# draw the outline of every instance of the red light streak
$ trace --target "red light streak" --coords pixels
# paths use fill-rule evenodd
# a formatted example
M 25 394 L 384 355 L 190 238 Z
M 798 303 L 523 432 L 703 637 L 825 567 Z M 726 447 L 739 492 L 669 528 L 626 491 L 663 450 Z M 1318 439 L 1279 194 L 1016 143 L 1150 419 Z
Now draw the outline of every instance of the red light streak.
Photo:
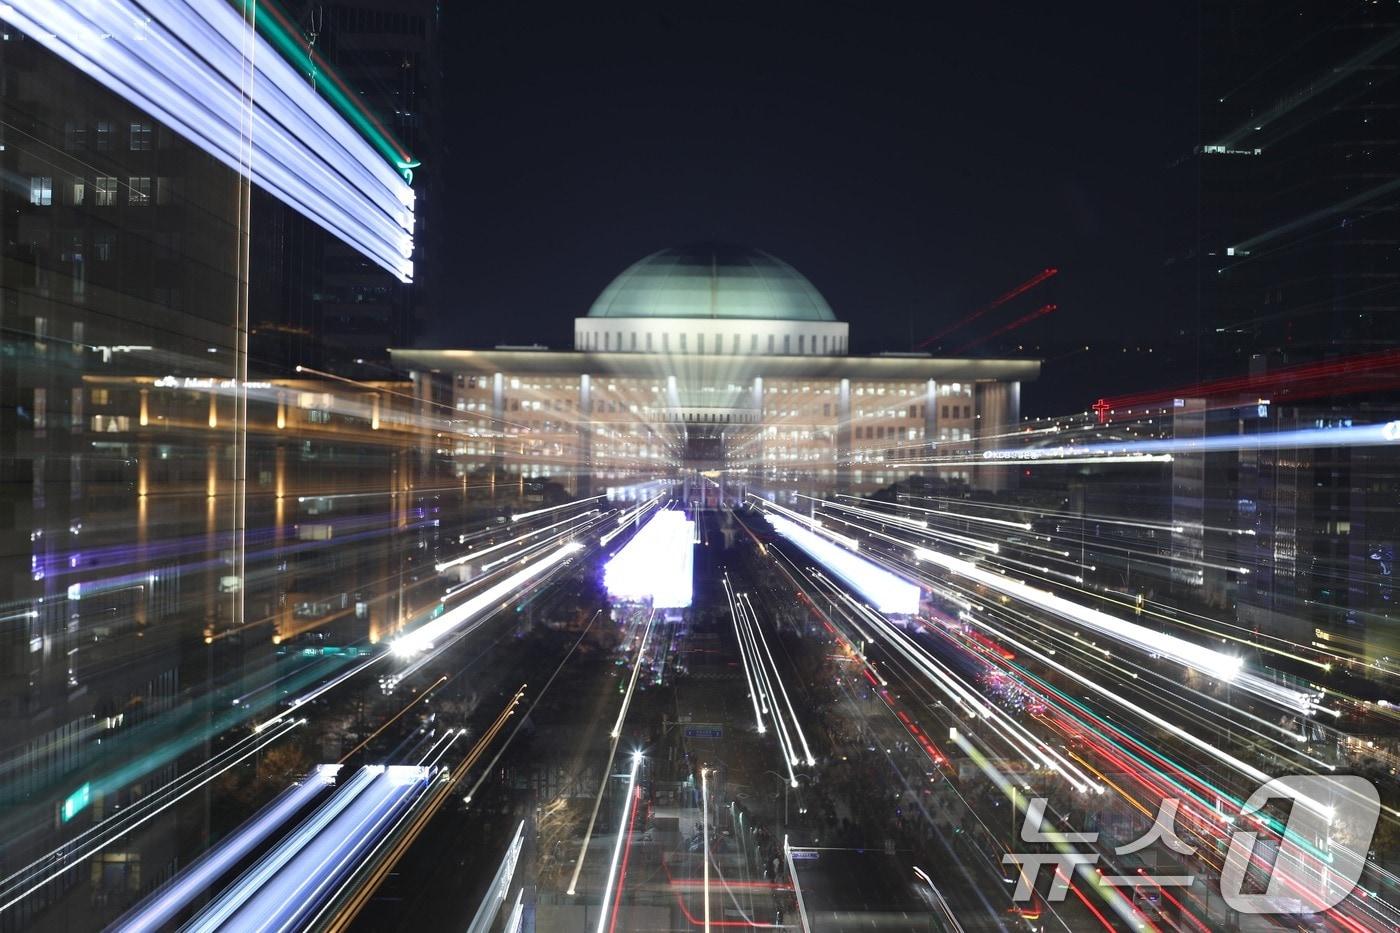
M 711 919 L 710 927 L 777 928 L 777 925 L 747 920 L 723 920 Z M 682 894 L 678 890 L 674 895 L 678 905 L 689 923 L 693 926 L 704 926 L 704 921 L 700 918 L 695 917 L 688 907 Z M 776 889 L 791 890 L 791 885 L 782 885 L 771 882 L 729 882 L 722 879 L 721 883 L 730 887 L 743 886 L 771 886 Z M 670 886 L 674 888 L 683 883 L 699 884 L 692 879 L 675 879 L 668 862 L 663 858 L 662 865 Z
M 1182 902 L 1172 895 L 1164 888 L 1159 885 L 1157 888 L 1161 895 L 1177 907 L 1179 914 L 1187 919 L 1203 933 L 1210 933 L 1209 927 L 1200 921 Z
M 640 802 L 640 788 L 635 788 L 633 804 L 627 829 L 628 834 L 621 865 L 618 880 L 609 926 L 609 933 L 615 932 L 619 907 L 625 881 L 633 840 L 633 827 L 637 810 Z
M 975 339 L 965 344 L 953 352 L 961 353 L 978 344 L 1016 329 L 1057 310 L 1058 306 L 1053 303 L 1047 303 L 1033 311 L 981 337 Z
M 1275 402 L 1389 387 L 1400 381 L 1400 350 L 1387 350 L 1343 359 L 1296 365 L 1260 375 L 1225 378 L 1187 386 L 1102 399 L 1094 407 L 1102 422 L 1108 420 L 1105 412 L 1111 410 L 1115 416 L 1130 414 L 1127 410 L 1135 406 L 1144 408 L 1179 398 L 1220 398 L 1224 396 L 1245 396 L 1266 397 Z
M 1101 913 L 1072 882 L 1067 885 L 1069 889 L 1099 921 L 1106 930 L 1113 931 L 1114 929 L 1113 925 L 1109 923 L 1102 913 Z M 1058 867 L 1055 872 L 1063 876 Z M 1152 928 L 1157 929 L 1154 925 Z
M 1052 267 L 1043 270 L 1032 277 L 960 321 L 944 329 L 916 345 L 915 349 L 922 349 L 935 341 L 968 324 L 1024 293 L 1057 274 L 1059 269 Z

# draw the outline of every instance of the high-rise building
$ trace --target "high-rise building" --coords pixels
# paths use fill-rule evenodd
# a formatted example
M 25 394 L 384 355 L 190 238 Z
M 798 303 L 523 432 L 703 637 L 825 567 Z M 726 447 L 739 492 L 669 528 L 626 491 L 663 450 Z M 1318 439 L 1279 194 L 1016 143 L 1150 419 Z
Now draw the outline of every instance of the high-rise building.
M 1390 349 L 1400 335 L 1400 233 L 1400 125 L 1394 118 L 1394 103 L 1400 92 L 1400 7 L 1360 0 L 1307 0 L 1283 4 L 1259 0 L 1202 0 L 1200 7 L 1200 126 L 1196 146 L 1171 169 L 1184 215 L 1178 217 L 1181 247 L 1168 261 L 1171 283 L 1185 322 L 1195 313 L 1204 373 L 1243 373 L 1252 354 L 1291 361 Z
M 1195 321 L 1199 375 L 1226 379 L 1174 401 L 1173 422 L 1177 437 L 1241 436 L 1308 425 L 1375 421 L 1394 382 L 1393 370 L 1373 366 L 1363 375 L 1349 374 L 1340 361 L 1392 351 L 1400 336 L 1400 129 L 1393 115 L 1400 89 L 1400 10 L 1393 4 L 1324 0 L 1280 4 L 1248 0 L 1202 0 L 1200 7 L 1200 126 L 1195 148 L 1170 168 L 1179 190 L 1181 248 L 1168 259 L 1169 281 L 1185 321 Z M 1173 579 L 1179 593 L 1236 613 L 1242 626 L 1306 644 L 1321 637 L 1345 641 L 1359 658 L 1390 653 L 1388 587 L 1367 583 L 1387 561 L 1365 556 L 1393 551 L 1394 527 L 1366 500 L 1394 467 L 1392 451 L 1286 447 L 1282 449 L 1183 453 L 1173 462 Z M 1300 368 L 1321 361 L 1328 372 Z
M 1400 669 L 1400 619 L 1394 586 L 1394 565 L 1400 522 L 1393 505 L 1400 496 L 1400 458 L 1388 447 L 1298 447 L 1282 444 L 1238 452 L 1235 551 L 1240 577 L 1236 592 L 1238 621 L 1250 630 L 1305 645 L 1315 644 L 1365 665 L 1394 672 Z M 1341 428 L 1395 418 L 1395 410 L 1329 406 L 1258 406 L 1257 417 L 1241 422 L 1245 435 L 1315 428 Z
M 260 233 L 253 243 L 254 265 L 265 272 L 254 280 L 251 311 L 253 364 L 266 372 L 287 376 L 300 364 L 364 378 L 381 378 L 387 373 L 389 346 L 411 346 L 423 332 L 433 299 L 434 252 L 446 162 L 439 114 L 442 76 L 440 6 L 437 0 L 350 0 L 346 2 L 295 2 L 285 4 L 287 24 L 313 64 L 304 76 L 313 84 L 330 82 L 346 89 L 363 110 L 371 133 L 378 133 L 399 154 L 404 171 L 411 173 L 415 196 L 415 274 L 412 282 L 403 283 L 339 239 L 264 193 L 254 197 L 254 219 Z
M 439 533 L 418 517 L 405 489 L 423 473 L 406 384 L 246 378 L 241 333 L 241 283 L 256 292 L 280 270 L 240 259 L 248 236 L 256 249 L 272 241 L 272 220 L 318 238 L 320 254 L 360 258 L 291 210 L 288 190 L 259 192 L 262 209 L 244 213 L 248 184 L 208 139 L 196 139 L 111 89 L 97 67 L 74 67 L 84 32 L 67 48 L 51 33 L 23 33 L 0 21 L 0 615 L 0 867 L 9 894 L 33 887 L 0 914 L 0 931 L 60 929 L 75 902 L 101 926 L 176 868 L 181 843 L 215 833 L 206 799 L 158 815 L 92 851 L 64 848 L 65 871 L 42 870 L 21 884 L 13 873 L 115 814 L 120 815 L 206 758 L 252 672 L 302 665 L 295 641 L 311 631 L 328 646 L 374 641 L 415 613 L 420 535 Z M 283 116 L 346 139 L 342 177 L 399 180 L 330 108 L 284 108 Z M 248 145 L 274 144 L 310 176 L 318 152 L 270 132 L 241 140 Z M 137 22 L 103 48 L 143 42 L 148 22 Z M 256 99 L 226 86 L 235 108 Z M 211 124 L 228 115 L 205 109 L 192 115 Z M 52 14 L 61 4 L 35 4 L 30 9 Z M 362 544 L 342 548 L 347 533 Z M 211 15 L 238 16 L 218 5 Z

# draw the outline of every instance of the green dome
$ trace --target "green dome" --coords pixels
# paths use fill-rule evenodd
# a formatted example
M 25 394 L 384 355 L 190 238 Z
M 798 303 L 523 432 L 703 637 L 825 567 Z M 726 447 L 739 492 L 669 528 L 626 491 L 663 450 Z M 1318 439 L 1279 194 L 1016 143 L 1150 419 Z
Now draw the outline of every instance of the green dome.
M 617 318 L 716 318 L 836 322 L 836 317 L 817 289 L 791 266 L 766 252 L 749 248 L 707 243 L 659 251 L 633 264 L 612 281 L 593 304 L 587 316 Z

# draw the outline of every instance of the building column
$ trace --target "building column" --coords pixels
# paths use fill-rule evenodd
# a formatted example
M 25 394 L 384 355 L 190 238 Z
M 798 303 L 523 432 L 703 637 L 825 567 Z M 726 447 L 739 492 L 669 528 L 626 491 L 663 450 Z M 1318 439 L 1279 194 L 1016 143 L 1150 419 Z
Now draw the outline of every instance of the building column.
M 492 444 L 493 454 L 491 460 L 492 475 L 490 481 L 492 490 L 494 491 L 497 474 L 503 473 L 504 467 L 504 453 L 506 441 L 505 420 L 505 382 L 504 373 L 493 374 L 491 428 L 494 435 Z
M 574 464 L 576 496 L 587 497 L 592 495 L 592 481 L 591 468 L 593 460 L 592 453 L 592 417 L 591 376 L 583 373 L 580 377 L 577 409 L 579 414 L 578 425 L 578 449 Z
M 975 448 L 978 453 L 1005 446 L 1007 440 L 997 435 L 1003 435 L 1019 424 L 1019 382 L 979 382 L 974 384 L 974 396 L 975 412 L 980 416 L 977 427 Z M 1014 466 L 973 467 L 972 478 L 974 487 L 985 491 L 1000 492 L 1015 487 L 1018 468 Z
M 923 456 L 931 457 L 935 454 L 937 439 L 937 387 L 935 379 L 927 380 L 924 408 L 924 442 L 922 446 Z M 932 472 L 932 468 L 928 467 L 924 471 L 926 475 Z
M 850 392 L 849 378 L 842 378 L 838 387 L 837 409 L 836 450 L 836 492 L 843 493 L 850 493 L 851 425 Z
M 764 488 L 763 476 L 766 463 L 764 455 L 766 428 L 766 418 L 764 398 L 764 380 L 762 376 L 754 376 L 751 392 L 753 409 L 755 413 L 754 426 L 757 433 L 755 441 L 751 447 L 752 467 L 750 471 L 749 486 L 760 490 Z M 740 504 L 744 504 L 746 488 L 739 493 Z

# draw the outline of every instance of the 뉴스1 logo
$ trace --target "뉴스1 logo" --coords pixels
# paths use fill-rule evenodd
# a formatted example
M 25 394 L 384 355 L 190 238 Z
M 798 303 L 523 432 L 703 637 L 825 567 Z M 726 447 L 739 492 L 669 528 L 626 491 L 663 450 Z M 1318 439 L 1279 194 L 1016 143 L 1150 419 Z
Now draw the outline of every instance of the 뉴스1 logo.
M 1231 909 L 1243 914 L 1311 914 L 1334 907 L 1353 891 L 1360 880 L 1380 813 L 1379 795 L 1372 783 L 1358 776 L 1291 775 L 1270 780 L 1254 792 L 1242 806 L 1236 823 L 1271 829 L 1268 847 L 1276 847 L 1276 855 L 1260 849 L 1260 831 L 1233 829 L 1220 880 L 1220 894 Z M 1067 848 L 1072 845 L 1097 843 L 1099 832 L 1059 832 L 1043 830 L 1047 798 L 1040 797 L 1029 800 L 1020 834 L 1023 842 L 1059 846 L 1058 851 L 1046 853 L 1006 853 L 1001 863 L 1018 866 L 1020 874 L 1012 899 L 1020 903 L 1030 899 L 1041 867 L 1055 868 L 1045 898 L 1052 902 L 1063 901 L 1076 867 L 1097 865 L 1100 853 Z M 1164 798 L 1151 828 L 1137 840 L 1114 848 L 1115 855 L 1130 855 L 1157 843 L 1183 857 L 1196 851 L 1176 834 L 1180 798 Z M 1102 875 L 1100 882 L 1115 887 L 1190 887 L 1196 875 L 1143 873 L 1128 875 Z M 1292 801 L 1284 824 L 1263 812 L 1272 800 Z M 1337 843 L 1339 829 L 1347 838 L 1345 846 Z M 1263 892 L 1245 891 L 1259 886 L 1264 878 Z

